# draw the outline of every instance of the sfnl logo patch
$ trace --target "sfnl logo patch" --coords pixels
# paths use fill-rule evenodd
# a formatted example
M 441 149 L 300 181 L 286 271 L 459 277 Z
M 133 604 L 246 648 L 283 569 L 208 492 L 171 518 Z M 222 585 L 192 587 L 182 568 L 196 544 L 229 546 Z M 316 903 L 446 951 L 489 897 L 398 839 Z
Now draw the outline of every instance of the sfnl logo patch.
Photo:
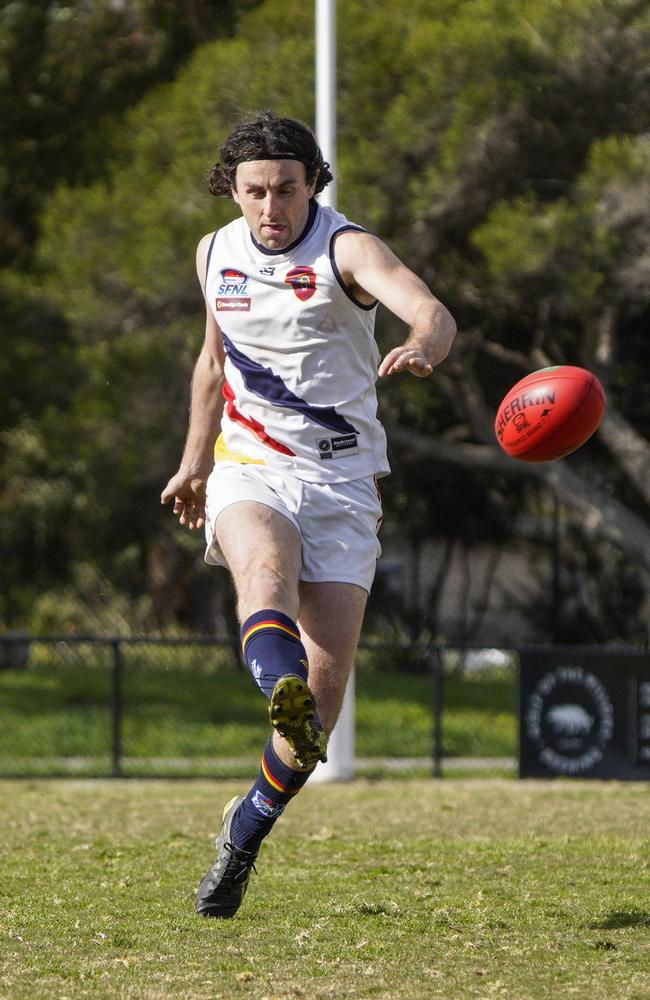
M 246 274 L 234 268 L 225 268 L 220 271 L 221 279 L 216 300 L 216 311 L 250 311 L 251 299 L 246 295 L 248 278 Z

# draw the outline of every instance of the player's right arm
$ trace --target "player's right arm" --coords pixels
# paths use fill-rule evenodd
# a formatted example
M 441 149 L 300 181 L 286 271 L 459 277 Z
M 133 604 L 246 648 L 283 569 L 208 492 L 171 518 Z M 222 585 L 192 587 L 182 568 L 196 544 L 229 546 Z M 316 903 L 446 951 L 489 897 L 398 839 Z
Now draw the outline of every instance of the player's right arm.
M 220 330 L 206 300 L 206 318 L 204 343 L 195 365 L 192 379 L 189 423 L 187 435 L 180 466 L 161 494 L 161 504 L 174 500 L 173 512 L 178 516 L 181 525 L 188 524 L 190 529 L 201 528 L 205 521 L 206 484 L 214 463 L 214 446 L 219 433 L 224 402 L 221 391 L 224 379 L 224 352 Z M 197 275 L 206 298 L 205 284 L 207 255 L 213 234 L 208 234 L 199 243 L 196 256 Z
M 337 236 L 334 251 L 336 264 L 346 286 L 361 303 L 368 305 L 378 299 L 396 316 L 409 326 L 409 333 L 403 344 L 389 351 L 379 366 L 378 373 L 379 377 L 405 370 L 418 377 L 427 377 L 436 365 L 446 358 L 456 333 L 456 324 L 448 310 L 431 292 L 422 280 L 401 261 L 378 237 L 361 230 L 346 230 Z

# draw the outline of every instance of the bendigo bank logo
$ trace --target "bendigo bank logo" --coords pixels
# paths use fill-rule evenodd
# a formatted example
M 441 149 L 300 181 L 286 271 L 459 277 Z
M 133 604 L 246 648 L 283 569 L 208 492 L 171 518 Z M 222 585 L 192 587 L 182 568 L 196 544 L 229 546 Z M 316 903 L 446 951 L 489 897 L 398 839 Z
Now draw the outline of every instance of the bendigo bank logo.
M 225 268 L 220 271 L 221 277 L 216 304 L 217 311 L 250 311 L 251 298 L 246 296 L 248 277 L 245 273 L 233 268 Z
M 291 285 L 295 294 L 300 300 L 304 302 L 308 300 L 315 294 L 316 288 L 316 275 L 311 266 L 296 266 L 289 271 L 284 279 L 286 283 Z

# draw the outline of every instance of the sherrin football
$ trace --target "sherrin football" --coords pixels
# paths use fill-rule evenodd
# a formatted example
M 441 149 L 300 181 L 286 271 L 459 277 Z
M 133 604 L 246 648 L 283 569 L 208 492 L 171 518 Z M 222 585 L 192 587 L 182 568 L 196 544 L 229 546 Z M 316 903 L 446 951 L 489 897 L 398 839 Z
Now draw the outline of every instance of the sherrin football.
M 508 455 L 526 462 L 543 462 L 561 458 L 573 452 L 588 440 L 600 423 L 605 407 L 605 394 L 599 379 L 585 368 L 564 365 L 542 369 L 528 375 L 515 384 L 505 396 L 498 409 L 495 422 L 495 431 L 499 444 Z

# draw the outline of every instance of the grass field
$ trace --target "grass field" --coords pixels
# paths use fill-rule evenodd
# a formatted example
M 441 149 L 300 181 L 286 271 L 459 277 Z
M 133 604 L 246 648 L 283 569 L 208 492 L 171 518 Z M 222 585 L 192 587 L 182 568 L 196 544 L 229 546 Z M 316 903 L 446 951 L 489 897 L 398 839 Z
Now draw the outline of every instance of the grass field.
M 149 652 L 147 657 L 137 648 L 125 650 L 122 729 L 123 773 L 132 774 L 252 775 L 256 773 L 259 755 L 267 737 L 268 722 L 265 703 L 245 670 L 236 668 L 222 653 L 198 664 L 178 665 L 174 650 L 166 650 L 162 661 Z M 41 649 L 28 670 L 0 671 L 0 775 L 86 774 L 96 776 L 110 774 L 111 726 L 111 662 L 108 648 L 67 649 L 67 661 L 50 649 Z M 430 758 L 433 741 L 432 681 L 428 675 L 362 668 L 357 671 L 356 724 L 357 756 L 364 758 Z M 443 752 L 445 756 L 508 757 L 516 753 L 515 671 L 494 671 L 462 677 L 450 672 L 444 682 Z M 238 768 L 221 766 L 219 760 L 240 760 Z
M 645 1000 L 650 996 L 650 792 L 646 785 L 587 782 L 482 781 L 363 782 L 306 788 L 287 811 L 264 846 L 244 906 L 232 922 L 206 921 L 193 916 L 193 891 L 213 856 L 210 838 L 217 833 L 219 808 L 242 784 L 120 781 L 0 782 L 2 877 L 0 881 L 0 995 L 4 998 L 156 998 L 282 1000 L 332 998 L 515 998 L 521 1000 L 568 997 L 590 1000 Z

